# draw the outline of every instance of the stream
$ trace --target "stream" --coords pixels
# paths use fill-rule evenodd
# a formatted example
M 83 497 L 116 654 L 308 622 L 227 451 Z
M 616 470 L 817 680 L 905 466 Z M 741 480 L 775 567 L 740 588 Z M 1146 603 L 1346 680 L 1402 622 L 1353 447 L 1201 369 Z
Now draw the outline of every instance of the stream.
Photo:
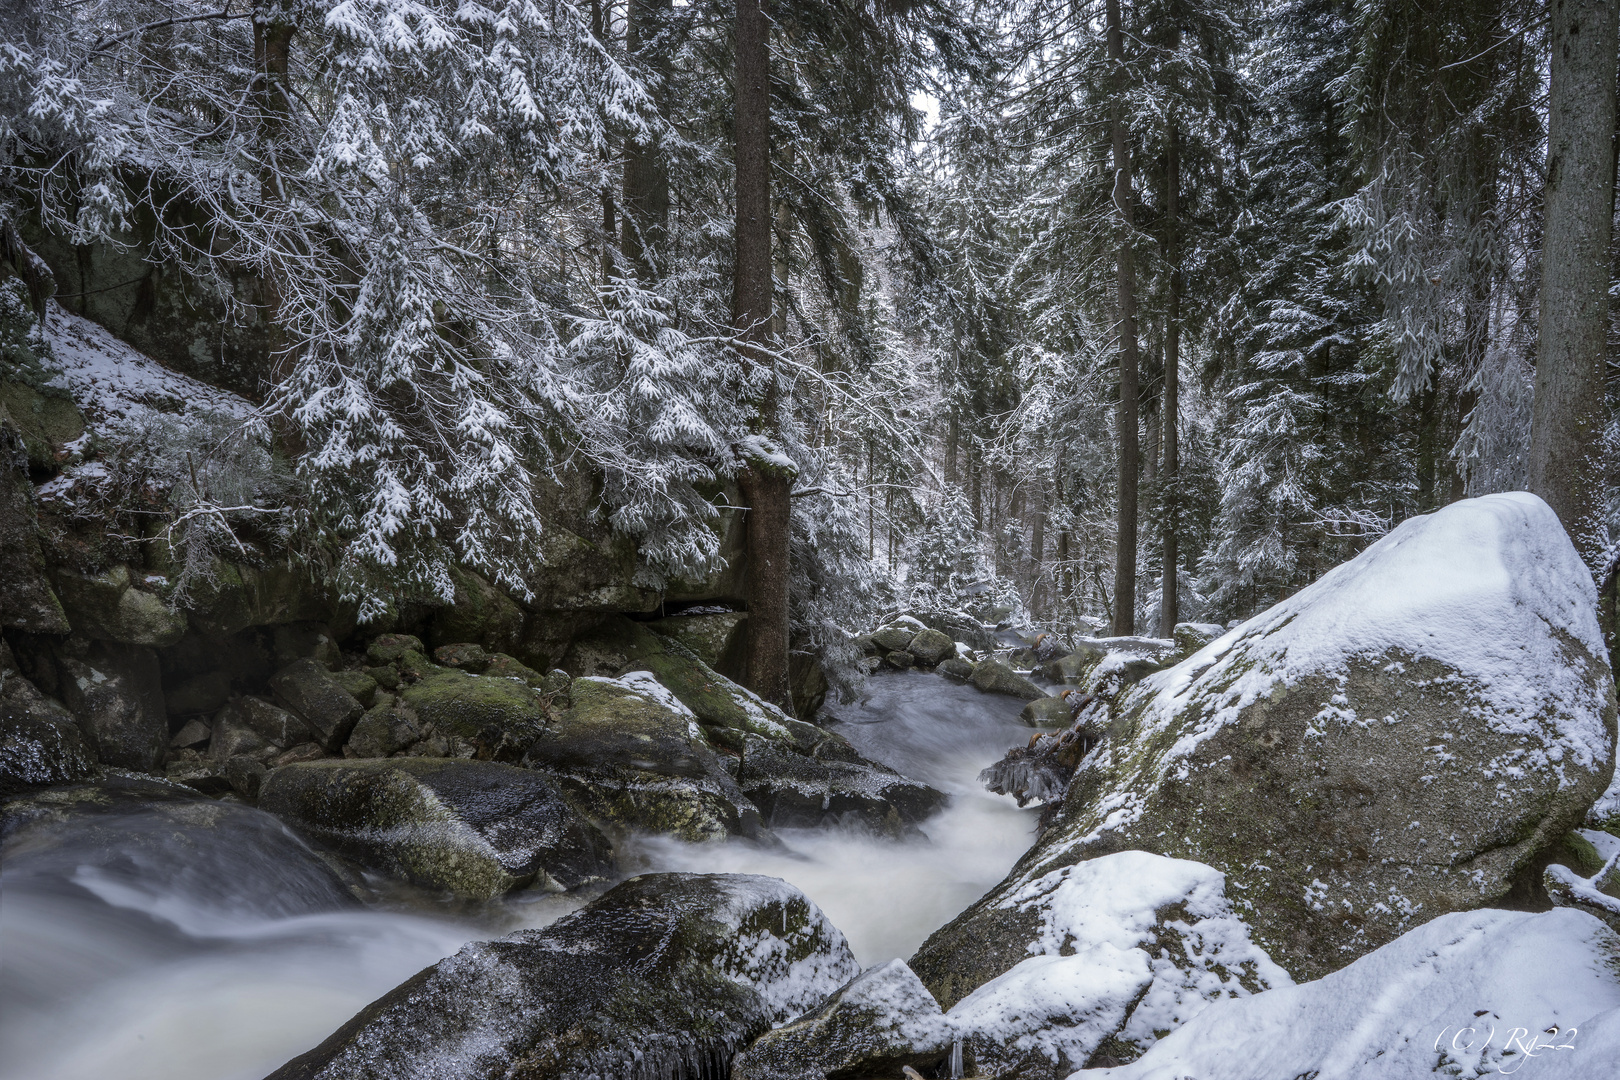
M 322 861 L 271 818 L 247 807 L 179 804 L 180 809 L 76 816 L 66 826 L 22 830 L 0 854 L 0 1080 L 257 1080 L 324 1039 L 370 1001 L 467 942 L 554 921 L 579 901 L 504 904 L 475 918 L 360 906 L 334 880 Z M 953 795 L 951 805 L 922 825 L 922 837 L 898 843 L 838 830 L 781 830 L 782 848 L 768 851 L 743 842 L 699 846 L 645 837 L 621 853 L 626 873 L 668 870 L 759 873 L 783 878 L 803 890 L 844 931 L 863 966 L 911 954 L 925 937 L 998 882 L 1033 839 L 1034 813 L 981 789 L 975 774 L 1031 733 L 1017 718 L 1022 703 L 925 673 L 875 677 L 866 703 L 830 707 L 822 720 L 865 755 Z

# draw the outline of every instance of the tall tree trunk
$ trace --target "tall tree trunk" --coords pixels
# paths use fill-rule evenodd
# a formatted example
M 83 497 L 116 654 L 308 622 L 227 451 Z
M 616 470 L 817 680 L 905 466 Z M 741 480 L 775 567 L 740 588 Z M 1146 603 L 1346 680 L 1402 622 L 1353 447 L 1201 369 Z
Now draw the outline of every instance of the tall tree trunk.
M 772 294 L 770 171 L 769 23 L 761 0 L 738 0 L 735 27 L 735 149 L 736 195 L 733 319 L 750 363 L 763 368 L 767 384 L 755 427 L 767 437 L 778 432 L 776 373 L 769 358 Z M 746 523 L 747 571 L 745 598 L 748 608 L 745 682 L 750 689 L 768 701 L 791 709 L 788 678 L 790 498 L 793 471 L 761 453 L 746 453 L 738 481 L 749 508 Z
M 1617 37 L 1620 0 L 1551 0 L 1551 60 L 1549 94 L 1549 130 L 1539 334 L 1529 462 L 1529 487 L 1552 507 L 1589 565 L 1596 570 L 1605 546 L 1600 517 L 1601 447 L 1605 419 L 1604 376 L 1608 306 L 1609 254 L 1614 204 Z
M 1113 633 L 1118 636 L 1131 635 L 1134 629 L 1139 452 L 1138 437 L 1138 396 L 1139 364 L 1135 307 L 1134 226 L 1134 197 L 1129 145 L 1122 105 L 1115 104 L 1111 121 L 1114 175 L 1113 200 L 1120 216 L 1117 264 L 1120 351 L 1119 360 L 1119 401 L 1116 416 L 1119 447 L 1117 493 L 1118 511 L 1113 614 Z M 1123 91 L 1123 44 L 1119 0 L 1106 0 L 1105 8 L 1107 53 L 1114 70 L 1116 101 Z
M 958 455 L 960 440 L 960 417 L 953 407 L 949 416 L 947 438 L 945 452 L 945 478 L 948 484 L 955 485 L 959 483 L 958 466 Z
M 620 250 L 641 284 L 651 285 L 662 275 L 656 261 L 664 257 L 670 204 L 670 186 L 666 159 L 653 140 L 627 140 L 625 152 Z M 668 81 L 672 72 L 669 43 L 656 41 L 660 31 L 668 26 L 673 0 L 629 0 L 626 16 L 626 50 L 640 61 L 653 82 L 653 96 L 660 118 L 668 120 Z
M 281 180 L 295 163 L 280 158 L 293 113 L 287 86 L 290 62 L 290 43 L 296 31 L 294 14 L 273 3 L 257 11 L 253 20 L 255 67 L 254 101 L 260 162 L 260 200 L 267 210 L 273 205 L 286 205 L 286 194 Z M 270 383 L 279 383 L 289 374 L 293 361 L 293 348 L 281 321 L 283 298 L 280 284 L 272 274 L 258 277 L 260 307 L 265 329 L 265 345 L 271 360 Z M 84 310 L 84 298 L 80 297 L 80 310 Z
M 1160 611 L 1160 637 L 1172 638 L 1179 615 L 1178 605 L 1179 517 L 1178 491 L 1179 475 L 1178 425 L 1179 421 L 1179 343 L 1181 328 L 1180 304 L 1182 283 L 1180 268 L 1179 199 L 1180 172 L 1178 127 L 1173 121 L 1168 131 L 1166 193 L 1167 262 L 1169 267 L 1169 285 L 1167 306 L 1162 411 L 1163 568 Z

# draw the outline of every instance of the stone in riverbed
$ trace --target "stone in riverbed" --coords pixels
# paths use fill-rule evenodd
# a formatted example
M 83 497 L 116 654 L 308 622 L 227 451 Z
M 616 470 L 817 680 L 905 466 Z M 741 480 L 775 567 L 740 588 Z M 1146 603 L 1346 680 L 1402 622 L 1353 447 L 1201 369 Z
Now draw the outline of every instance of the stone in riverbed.
M 925 629 L 916 633 L 905 650 L 915 657 L 918 663 L 929 666 L 934 666 L 947 659 L 956 655 L 956 643 L 947 635 L 934 629 Z
M 694 714 L 647 672 L 632 672 L 619 679 L 584 677 L 573 679 L 570 689 L 572 704 L 530 747 L 523 763 L 553 775 L 587 817 L 613 830 L 640 830 L 669 834 L 694 842 L 722 839 L 730 834 L 757 835 L 761 828 L 759 813 L 705 743 Z
M 884 655 L 883 659 L 885 664 L 894 669 L 903 671 L 911 668 L 916 665 L 917 660 L 915 656 L 909 652 L 903 651 L 892 651 Z
M 520 931 L 498 941 L 475 942 L 371 1004 L 320 1046 L 277 1070 L 269 1080 L 497 1080 L 599 1080 L 604 1077 L 723 1077 L 735 1051 L 779 1021 L 803 1012 L 860 971 L 842 935 L 799 891 L 779 880 L 749 875 L 654 874 L 633 878 L 546 929 Z
M 902 651 L 906 650 L 918 632 L 913 628 L 908 627 L 890 626 L 875 631 L 871 636 L 873 642 L 883 653 Z
M 64 658 L 61 662 L 63 699 L 102 764 L 149 772 L 159 771 L 169 735 L 158 661 L 151 649 L 108 642 L 95 642 L 79 657 Z
M 89 777 L 97 773 L 95 757 L 70 713 L 58 703 L 44 696 L 16 671 L 6 669 L 10 651 L 0 641 L 0 669 L 5 681 L 0 687 L 0 798 L 38 786 L 60 784 Z
M 1020 720 L 1032 726 L 1042 726 L 1067 723 L 1071 718 L 1068 704 L 1063 698 L 1047 695 L 1029 702 L 1020 713 Z
M 793 753 L 768 740 L 749 735 L 738 775 L 738 783 L 770 828 L 811 827 L 829 824 L 858 825 L 880 835 L 898 837 L 943 807 L 947 797 L 928 786 L 870 762 L 856 763 L 817 760 Z
M 984 692 L 999 693 L 1021 698 L 1029 702 L 1048 695 L 1042 689 L 1004 663 L 994 658 L 987 658 L 975 666 L 970 680 L 975 687 Z
M 947 1056 L 954 1035 L 937 1002 L 902 960 L 896 959 L 868 970 L 835 992 L 813 1011 L 759 1037 L 732 1065 L 730 1080 L 828 1080 L 832 1078 L 892 1076 L 907 1067 L 926 1069 L 939 1064 Z
M 259 793 L 259 805 L 301 832 L 370 867 L 429 888 L 442 889 L 464 898 L 488 900 L 517 888 L 533 886 L 559 891 L 598 879 L 610 868 L 611 851 L 606 839 L 571 808 L 551 781 L 538 773 L 492 762 L 415 758 L 364 761 L 322 761 L 282 766 L 269 773 Z

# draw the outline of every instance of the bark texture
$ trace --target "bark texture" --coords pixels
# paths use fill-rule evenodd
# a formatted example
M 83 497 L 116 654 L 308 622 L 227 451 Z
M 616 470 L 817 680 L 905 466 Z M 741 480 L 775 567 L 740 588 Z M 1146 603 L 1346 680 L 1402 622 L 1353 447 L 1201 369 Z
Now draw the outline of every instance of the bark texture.
M 1111 122 L 1114 175 L 1113 199 L 1120 217 L 1120 234 L 1117 259 L 1117 280 L 1119 319 L 1119 401 L 1116 416 L 1118 447 L 1118 522 L 1114 589 L 1113 634 L 1124 637 L 1134 633 L 1139 458 L 1138 419 L 1139 364 L 1135 305 L 1134 228 L 1134 193 L 1128 136 L 1122 107 L 1116 105 Z M 1123 70 L 1123 45 L 1119 0 L 1107 0 L 1105 11 L 1108 56 L 1117 72 Z
M 1617 0 L 1552 0 L 1549 126 L 1540 320 L 1529 467 L 1529 487 L 1552 507 L 1589 565 L 1597 568 L 1604 544 L 1600 515 L 1601 443 L 1605 418 L 1604 383 L 1615 162 L 1613 140 L 1616 108 Z

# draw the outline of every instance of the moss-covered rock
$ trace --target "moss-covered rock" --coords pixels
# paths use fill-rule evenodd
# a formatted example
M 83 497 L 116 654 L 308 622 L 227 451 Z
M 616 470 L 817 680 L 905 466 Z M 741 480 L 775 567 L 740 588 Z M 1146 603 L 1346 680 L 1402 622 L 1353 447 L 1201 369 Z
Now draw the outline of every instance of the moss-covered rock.
M 279 561 L 260 566 L 218 562 L 212 568 L 211 579 L 196 584 L 188 598 L 188 614 L 201 626 L 214 633 L 229 636 L 253 626 L 274 626 L 291 623 L 331 623 L 341 615 L 339 603 L 326 589 L 314 568 L 292 561 Z
M 451 572 L 455 600 L 449 605 L 435 608 L 432 617 L 432 638 L 436 644 L 467 642 L 476 643 L 490 652 L 515 653 L 523 639 L 525 612 L 511 597 L 474 572 L 456 566 Z
M 742 674 L 747 616 L 745 612 L 715 612 L 697 615 L 678 615 L 646 623 L 647 628 L 684 646 L 710 668 L 735 680 Z
M 402 758 L 383 760 L 329 760 L 287 765 L 271 770 L 260 791 L 259 805 L 303 834 L 383 873 L 469 899 L 491 899 L 517 888 L 536 887 L 560 892 L 600 878 L 610 869 L 611 849 L 605 838 L 571 808 L 553 783 L 537 773 L 497 763 L 448 759 Z
M 557 776 L 587 816 L 616 831 L 637 830 L 662 833 L 697 842 L 718 840 L 730 835 L 757 835 L 761 827 L 758 813 L 703 739 L 695 717 L 673 694 L 644 672 L 614 680 L 591 677 L 576 678 L 569 687 L 572 704 L 529 749 L 524 763 Z
M 1224 637 L 1221 652 L 1208 650 L 1123 692 L 1103 742 L 1080 763 L 1054 822 L 1003 883 L 932 939 L 912 965 L 939 996 L 935 978 L 960 965 L 952 943 L 993 940 L 1008 968 L 1022 957 L 1026 942 L 998 927 L 1003 900 L 1024 883 L 1061 867 L 1132 848 L 1213 865 L 1245 905 L 1258 943 L 1296 977 L 1319 978 L 1437 915 L 1495 905 L 1547 902 L 1540 880 L 1551 850 L 1583 817 L 1612 777 L 1616 705 L 1590 578 L 1553 513 L 1533 495 L 1518 494 L 1463 501 L 1408 522 L 1358 557 Z
M 70 625 L 49 580 L 40 543 L 31 485 L 21 465 L 26 463 L 26 454 L 20 452 L 23 437 L 0 401 L 0 565 L 6 568 L 0 576 L 0 626 L 40 633 L 59 634 L 69 632 Z
M 186 634 L 186 615 L 181 612 L 171 611 L 165 602 L 154 594 L 133 586 L 129 568 L 123 564 L 94 575 L 87 575 L 64 569 L 57 569 L 52 577 L 73 631 L 88 638 L 113 641 L 125 644 L 166 648 L 177 644 Z
M 399 691 L 401 701 L 410 707 L 423 725 L 429 725 L 446 737 L 467 741 L 480 759 L 513 762 L 520 761 L 532 745 L 546 733 L 550 719 L 546 699 L 524 683 L 512 679 L 475 675 L 455 669 L 440 668 Z
M 842 936 L 800 892 L 780 880 L 745 875 L 656 874 L 633 878 L 547 929 L 518 932 L 498 941 L 473 943 L 374 1002 L 320 1046 L 273 1073 L 271 1080 L 374 1080 L 432 1075 L 450 1080 L 495 1080 L 502 1077 L 554 1080 L 597 1080 L 602 1077 L 724 1076 L 736 1051 L 776 1022 L 801 1013 L 860 971 Z
M 1103 658 L 1106 654 L 1105 650 L 1095 645 L 1082 642 L 1077 649 L 1059 658 L 1046 662 L 1041 668 L 1043 676 L 1052 682 L 1058 682 L 1076 685 L 1083 683 L 1085 677 Z
M 345 758 L 384 758 L 406 749 L 422 739 L 424 731 L 413 709 L 400 703 L 390 695 L 384 695 L 357 722 L 343 749 Z
M 1068 723 L 1071 719 L 1069 706 L 1064 699 L 1054 696 L 1043 696 L 1028 703 L 1020 713 L 1020 719 L 1031 726 L 1044 726 Z
M 977 689 L 986 692 L 1004 694 L 1032 701 L 1045 696 L 1045 691 L 1001 661 L 994 658 L 988 658 L 975 665 L 970 681 Z
M 873 642 L 880 651 L 885 653 L 906 650 L 917 633 L 914 628 L 902 626 L 890 626 L 879 629 L 870 635 Z
M 955 642 L 948 635 L 934 629 L 925 629 L 916 633 L 907 646 L 906 651 L 912 654 L 919 663 L 929 666 L 933 666 L 948 658 L 956 655 Z

